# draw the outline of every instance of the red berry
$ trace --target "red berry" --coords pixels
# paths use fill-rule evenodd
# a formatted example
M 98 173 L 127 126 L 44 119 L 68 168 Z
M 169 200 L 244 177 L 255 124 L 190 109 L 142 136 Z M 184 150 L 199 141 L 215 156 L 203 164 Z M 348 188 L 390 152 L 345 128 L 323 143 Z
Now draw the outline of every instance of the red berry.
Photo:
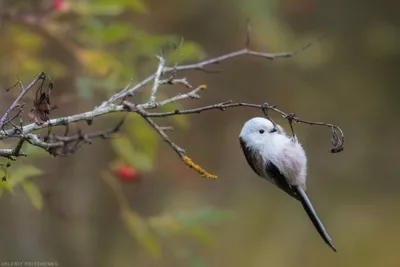
M 56 11 L 58 11 L 58 10 L 62 9 L 62 8 L 64 4 L 64 0 L 53 0 L 52 3 L 52 9 Z
M 137 181 L 139 178 L 139 174 L 133 167 L 126 165 L 121 165 L 123 166 L 119 166 L 117 170 L 117 174 L 119 179 L 124 182 L 130 182 Z

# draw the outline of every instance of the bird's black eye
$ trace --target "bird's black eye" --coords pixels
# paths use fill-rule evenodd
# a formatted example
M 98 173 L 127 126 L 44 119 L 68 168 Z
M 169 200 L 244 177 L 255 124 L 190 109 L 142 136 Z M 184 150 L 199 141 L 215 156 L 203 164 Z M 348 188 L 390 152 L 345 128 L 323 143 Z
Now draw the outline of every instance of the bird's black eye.
M 278 129 L 274 128 L 269 132 L 272 133 L 273 133 L 277 131 L 277 130 Z
M 261 134 L 265 133 L 264 132 L 264 129 L 260 129 L 259 132 Z

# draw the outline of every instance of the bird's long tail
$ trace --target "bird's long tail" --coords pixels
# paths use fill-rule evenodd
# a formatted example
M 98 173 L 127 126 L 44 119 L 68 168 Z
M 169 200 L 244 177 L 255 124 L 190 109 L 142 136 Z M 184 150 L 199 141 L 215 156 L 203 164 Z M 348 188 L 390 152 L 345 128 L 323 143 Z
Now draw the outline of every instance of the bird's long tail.
M 299 199 L 302 204 L 304 209 L 322 238 L 335 252 L 337 251 L 333 244 L 331 239 L 322 223 L 318 217 L 314 209 L 305 192 L 300 186 L 295 186 L 297 187 L 293 187 L 298 195 Z

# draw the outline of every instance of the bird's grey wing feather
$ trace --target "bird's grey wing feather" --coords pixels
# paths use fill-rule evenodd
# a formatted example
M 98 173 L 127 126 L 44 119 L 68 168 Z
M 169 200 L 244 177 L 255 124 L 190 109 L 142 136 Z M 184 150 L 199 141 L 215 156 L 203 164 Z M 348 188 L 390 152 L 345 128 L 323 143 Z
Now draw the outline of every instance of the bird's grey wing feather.
M 265 165 L 265 171 L 268 176 L 272 179 L 279 188 L 291 196 L 300 201 L 299 197 L 294 190 L 289 184 L 283 174 L 281 173 L 276 165 L 270 161 L 267 161 Z
M 242 138 L 239 138 L 241 146 L 248 164 L 249 164 L 255 173 L 262 177 L 263 171 L 263 170 L 258 167 L 263 165 L 263 159 L 257 154 L 245 145 L 245 143 Z M 256 164 L 257 162 L 261 164 Z
M 287 193 L 291 196 L 299 200 L 298 196 L 296 194 L 288 183 L 287 181 L 276 166 L 276 165 L 269 161 L 265 165 L 263 158 L 257 153 L 256 153 L 251 149 L 246 146 L 246 144 L 242 138 L 239 138 L 241 146 L 248 164 L 249 164 L 253 171 L 261 177 L 266 178 L 265 173 L 271 179 L 274 184 Z

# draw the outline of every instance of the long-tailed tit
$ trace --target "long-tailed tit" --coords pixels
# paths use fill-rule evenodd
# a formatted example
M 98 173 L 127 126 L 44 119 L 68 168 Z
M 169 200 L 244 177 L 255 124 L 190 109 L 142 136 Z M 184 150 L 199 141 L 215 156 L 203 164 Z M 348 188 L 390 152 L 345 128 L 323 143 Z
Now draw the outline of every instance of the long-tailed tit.
M 257 117 L 246 122 L 243 127 L 239 136 L 240 143 L 248 163 L 255 173 L 271 182 L 291 196 L 301 202 L 306 212 L 324 241 L 336 252 L 336 250 L 325 228 L 318 217 L 314 209 L 305 192 L 306 188 L 307 160 L 305 152 L 295 136 L 291 137 L 287 136 L 282 127 L 265 118 Z

